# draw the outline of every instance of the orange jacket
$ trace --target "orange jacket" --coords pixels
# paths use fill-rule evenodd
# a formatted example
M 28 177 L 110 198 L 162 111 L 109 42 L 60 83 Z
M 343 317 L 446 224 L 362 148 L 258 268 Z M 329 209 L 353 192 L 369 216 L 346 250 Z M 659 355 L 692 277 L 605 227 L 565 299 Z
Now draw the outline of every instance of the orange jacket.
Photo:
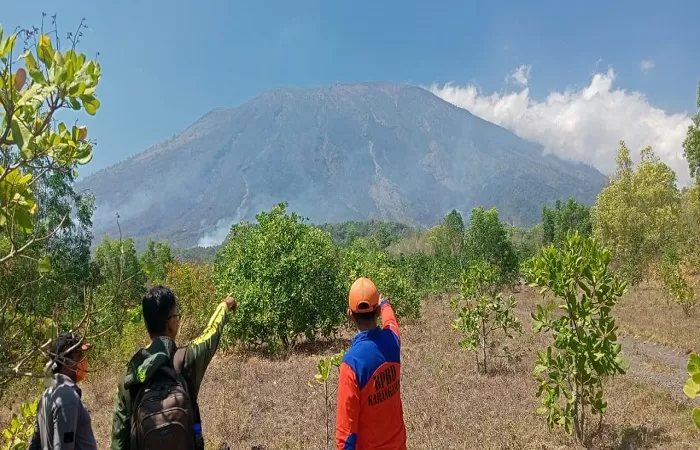
M 336 424 L 336 442 L 338 450 L 406 450 L 406 434 L 400 392 L 400 337 L 397 320 L 389 303 L 383 302 L 380 306 L 383 327 L 361 332 L 356 335 L 340 366 Z

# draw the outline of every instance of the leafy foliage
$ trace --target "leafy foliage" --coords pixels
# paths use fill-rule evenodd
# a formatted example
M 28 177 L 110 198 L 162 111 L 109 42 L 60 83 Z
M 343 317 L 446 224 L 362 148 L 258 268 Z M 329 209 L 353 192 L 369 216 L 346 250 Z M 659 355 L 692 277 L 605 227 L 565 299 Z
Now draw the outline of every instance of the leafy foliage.
M 540 287 L 543 295 L 550 291 L 556 298 L 561 315 L 553 315 L 554 303 L 538 305 L 536 312 L 532 314 L 534 332 L 552 332 L 553 343 L 538 354 L 538 360 L 534 372 L 540 384 L 537 396 L 541 398 L 541 406 L 536 412 L 547 415 L 547 422 L 550 427 L 556 425 L 563 426 L 568 433 L 574 431 L 578 439 L 584 440 L 587 408 L 594 414 L 604 414 L 608 405 L 604 399 L 602 382 L 605 376 L 626 373 L 620 355 L 621 344 L 617 343 L 615 320 L 612 315 L 612 309 L 626 290 L 626 283 L 613 275 L 608 268 L 611 258 L 609 252 L 603 248 L 591 237 L 585 238 L 576 233 L 570 233 L 566 241 L 558 249 L 551 244 L 530 264 L 528 276 L 532 286 Z
M 656 157 L 649 146 L 641 151 L 641 160 L 635 172 L 628 148 L 622 141 L 618 154 L 618 166 L 616 176 L 597 198 L 595 212 L 595 234 L 603 246 L 609 248 L 616 261 L 621 274 L 627 281 L 634 284 L 640 282 L 647 273 L 654 262 L 659 260 L 667 249 L 676 247 L 680 238 L 679 222 L 681 203 L 680 193 L 675 185 L 676 176 L 672 169 Z
M 375 220 L 369 220 L 367 221 L 349 221 L 337 223 L 330 223 L 319 225 L 318 228 L 329 233 L 334 243 L 339 246 L 344 247 L 351 245 L 357 239 L 363 237 L 376 237 L 381 249 L 385 249 L 413 232 L 412 228 L 400 222 L 387 222 Z
M 329 385 L 334 368 L 338 371 L 342 361 L 345 352 L 342 351 L 329 358 L 322 357 L 318 360 L 317 367 L 318 372 L 314 376 L 314 382 L 318 385 L 322 386 L 323 390 L 326 431 L 326 446 L 328 449 L 331 445 L 331 436 L 330 421 L 331 401 L 337 391 L 338 387 L 337 383 L 332 387 Z M 309 386 L 313 388 L 315 385 L 309 382 Z
M 38 201 L 37 182 L 54 173 L 72 173 L 78 165 L 86 164 L 91 160 L 93 143 L 87 140 L 87 127 L 76 125 L 69 127 L 63 122 L 54 123 L 56 114 L 63 109 L 84 110 L 93 116 L 101 104 L 94 95 L 100 78 L 100 65 L 75 51 L 75 44 L 65 52 L 55 49 L 49 35 L 26 30 L 22 32 L 28 43 L 34 41 L 18 58 L 16 46 L 18 35 L 13 33 L 5 37 L 0 26 L 0 96 L 1 100 L 0 153 L 0 232 L 10 240 L 10 247 L 0 257 L 1 263 L 27 250 L 33 242 L 46 240 L 56 232 L 59 227 L 42 234 L 37 220 L 41 215 L 41 205 Z M 18 59 L 22 59 L 25 67 L 14 67 Z
M 462 305 L 459 298 L 455 298 L 451 303 L 452 308 L 458 311 L 458 315 L 451 326 L 463 334 L 463 339 L 459 342 L 462 348 L 475 352 L 478 369 L 484 373 L 488 372 L 488 360 L 495 352 L 498 342 L 495 332 L 500 330 L 506 338 L 513 339 L 513 332 L 522 332 L 522 326 L 515 314 L 516 303 L 513 295 L 504 300 L 502 293 L 498 292 L 499 275 L 496 268 L 482 261 L 476 261 L 463 271 L 461 285 L 461 300 L 466 304 Z M 508 347 L 503 347 L 506 357 L 511 356 Z
M 94 95 L 101 75 L 99 64 L 76 51 L 82 21 L 76 37 L 70 38 L 72 47 L 65 51 L 54 47 L 49 34 L 35 28 L 8 35 L 0 28 L 0 201 L 0 299 L 0 383 L 3 387 L 17 376 L 40 376 L 46 342 L 55 332 L 57 327 L 68 328 L 75 325 L 90 326 L 84 319 L 93 300 L 87 293 L 94 284 L 95 269 L 90 262 L 91 220 L 95 198 L 76 194 L 73 188 L 78 166 L 88 163 L 92 156 L 93 141 L 88 140 L 88 129 L 76 122 L 72 127 L 58 120 L 59 116 L 72 121 L 66 110 L 84 111 L 93 116 L 101 105 Z M 20 56 L 18 39 L 24 38 L 25 50 Z
M 174 260 L 172 251 L 167 243 L 161 242 L 156 244 L 153 240 L 149 240 L 146 249 L 139 260 L 143 271 L 148 277 L 149 284 L 160 284 L 165 280 L 167 267 Z
M 590 236 L 592 233 L 591 209 L 571 198 L 565 204 L 557 200 L 553 209 L 544 205 L 542 211 L 543 244 L 547 245 L 553 243 L 557 245 L 564 241 L 569 231 L 577 231 L 582 236 Z
M 465 233 L 464 252 L 468 261 L 482 260 L 497 267 L 499 272 L 499 284 L 507 284 L 516 280 L 518 273 L 518 262 L 515 252 L 504 223 L 500 221 L 497 210 L 493 208 L 486 210 L 482 207 L 472 209 L 470 220 Z
M 688 160 L 691 176 L 696 179 L 696 183 L 700 174 L 700 111 L 692 117 L 692 124 L 691 124 L 688 129 L 687 135 L 683 143 L 684 153 L 685 158 Z M 698 84 L 697 101 L 697 105 L 700 110 L 700 81 Z
M 687 369 L 689 376 L 683 388 L 684 392 L 689 398 L 694 399 L 700 397 L 700 355 L 695 353 L 691 353 L 688 360 Z M 700 429 L 700 408 L 695 407 L 692 412 L 692 417 L 695 424 Z
M 165 280 L 166 285 L 170 288 L 177 298 L 181 316 L 179 335 L 180 340 L 186 342 L 196 338 L 206 325 L 211 313 L 209 306 L 216 306 L 217 299 L 216 290 L 211 280 L 213 269 L 211 264 L 176 262 L 168 265 Z
M 683 271 L 683 265 L 676 252 L 670 251 L 664 255 L 660 267 L 664 288 L 669 296 L 673 301 L 681 306 L 685 314 L 689 315 L 695 307 L 697 302 L 694 291 L 690 285 Z
M 391 298 L 392 306 L 398 317 L 418 318 L 420 314 L 420 298 L 418 289 L 410 278 L 406 267 L 402 267 L 395 263 L 386 252 L 382 251 L 374 238 L 360 238 L 344 251 L 342 255 L 345 293 L 349 290 L 350 285 L 359 277 L 367 277 L 373 280 L 378 289 L 387 297 Z
M 229 336 L 234 341 L 255 345 L 266 343 L 271 351 L 293 344 L 302 335 L 312 341 L 319 330 L 328 337 L 343 322 L 345 306 L 345 295 L 341 276 L 339 255 L 333 245 L 329 234 L 306 224 L 294 213 L 286 214 L 286 203 L 280 203 L 267 212 L 257 214 L 257 224 L 243 223 L 232 226 L 226 246 L 220 251 L 214 266 L 214 283 L 220 296 L 233 293 L 239 301 L 239 310 L 232 320 L 233 326 L 229 328 Z
M 31 402 L 21 404 L 19 412 L 12 415 L 9 425 L 2 431 L 0 445 L 0 449 L 5 450 L 24 450 L 28 448 L 34 431 L 34 425 L 37 414 L 38 403 L 38 399 Z

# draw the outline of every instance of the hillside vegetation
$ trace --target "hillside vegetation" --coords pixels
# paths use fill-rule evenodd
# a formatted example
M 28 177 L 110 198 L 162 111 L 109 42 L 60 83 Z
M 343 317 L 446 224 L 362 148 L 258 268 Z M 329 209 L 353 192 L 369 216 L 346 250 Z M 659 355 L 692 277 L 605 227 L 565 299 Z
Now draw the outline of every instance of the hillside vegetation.
M 38 395 L 47 372 L 47 345 L 59 330 L 75 329 L 93 343 L 88 380 L 81 385 L 92 413 L 100 448 L 107 448 L 116 379 L 135 350 L 146 343 L 140 301 L 149 286 L 165 283 L 175 291 L 181 310 L 180 345 L 196 337 L 205 326 L 212 308 L 228 293 L 238 298 L 239 308 L 226 327 L 217 358 L 207 374 L 200 402 L 208 445 L 263 449 L 318 449 L 330 447 L 322 429 L 331 426 L 333 404 L 308 382 L 325 366 L 324 383 L 334 384 L 333 356 L 348 347 L 353 335 L 346 314 L 348 288 L 357 277 L 370 277 L 395 308 L 402 330 L 402 393 L 410 448 L 685 448 L 699 443 L 700 411 L 692 401 L 700 394 L 700 342 L 697 332 L 697 299 L 700 276 L 700 186 L 677 189 L 675 173 L 648 148 L 641 150 L 641 162 L 635 166 L 626 145 L 620 142 L 616 172 L 591 206 L 574 198 L 545 205 L 525 191 L 532 227 L 513 227 L 498 208 L 454 201 L 456 194 L 432 194 L 431 214 L 440 209 L 441 222 L 427 229 L 374 220 L 313 225 L 278 198 L 253 218 L 231 225 L 222 246 L 176 253 L 167 242 L 148 241 L 141 251 L 127 226 L 116 238 L 103 238 L 91 255 L 94 197 L 75 194 L 76 170 L 91 159 L 92 147 L 86 126 L 70 126 L 50 120 L 60 108 L 96 114 L 100 104 L 95 95 L 101 66 L 75 50 L 55 50 L 49 35 L 37 35 L 37 45 L 21 57 L 23 67 L 14 67 L 17 35 L 0 36 L 0 115 L 0 400 L 0 417 L 6 425 L 0 448 L 22 449 L 32 431 Z M 358 102 L 420 101 L 449 124 L 446 106 L 413 88 L 350 86 L 333 87 L 326 95 L 350 91 Z M 700 158 L 700 113 L 685 141 L 686 156 L 696 177 Z M 541 157 L 505 148 L 499 164 L 537 169 Z M 288 91 L 280 91 L 246 107 L 265 118 L 269 101 L 279 106 L 278 119 L 292 113 L 284 107 Z M 557 181 L 546 189 L 572 184 L 572 165 L 547 161 Z M 163 154 L 176 159 L 183 156 L 160 147 L 120 167 L 129 170 L 143 158 L 153 163 Z M 144 175 L 135 168 L 133 174 L 115 170 L 113 186 Z M 419 143 L 425 136 L 404 125 L 402 141 Z M 545 188 L 531 174 L 516 181 L 536 190 Z M 304 92 L 304 101 L 315 106 L 317 91 Z M 500 129 L 488 127 L 483 136 L 502 137 Z M 375 116 L 379 129 L 394 116 Z M 492 170 L 505 177 L 510 169 L 494 165 Z M 298 150 L 311 141 L 290 141 Z M 195 139 L 193 130 L 176 139 Z M 458 111 L 460 120 L 474 120 Z

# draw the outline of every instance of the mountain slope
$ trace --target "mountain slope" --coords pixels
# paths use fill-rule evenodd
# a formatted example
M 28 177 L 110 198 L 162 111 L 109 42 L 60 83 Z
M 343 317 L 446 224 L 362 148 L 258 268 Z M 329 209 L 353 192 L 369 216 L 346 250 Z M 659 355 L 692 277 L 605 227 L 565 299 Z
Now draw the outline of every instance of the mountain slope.
M 448 103 L 418 87 L 385 83 L 338 84 L 314 89 L 281 89 L 270 91 L 235 109 L 215 109 L 173 138 L 110 168 L 104 169 L 80 183 L 79 189 L 88 189 L 97 195 L 95 234 L 116 233 L 115 212 L 119 212 L 123 235 L 168 240 L 176 245 L 210 244 L 223 238 L 232 222 L 248 218 L 280 201 L 289 201 L 290 209 L 308 217 L 316 223 L 375 218 L 398 221 L 413 225 L 433 225 L 453 206 L 467 215 L 474 205 L 496 206 L 504 220 L 525 226 L 538 220 L 542 204 L 572 197 L 590 204 L 606 181 L 602 174 L 590 167 L 543 155 L 542 148 Z

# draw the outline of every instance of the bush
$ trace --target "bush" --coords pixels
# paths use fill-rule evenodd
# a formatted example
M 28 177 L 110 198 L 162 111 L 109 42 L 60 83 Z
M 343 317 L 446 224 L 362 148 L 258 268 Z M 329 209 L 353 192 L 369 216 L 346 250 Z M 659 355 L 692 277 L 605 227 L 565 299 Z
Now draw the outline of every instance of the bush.
M 243 223 L 232 226 L 226 245 L 216 257 L 213 280 L 220 297 L 232 293 L 239 301 L 239 309 L 232 319 L 233 326 L 229 328 L 227 334 L 233 342 L 240 342 L 250 345 L 267 344 L 269 349 L 274 352 L 282 345 L 287 348 L 303 335 L 312 341 L 319 331 L 325 336 L 332 334 L 345 319 L 345 292 L 341 277 L 340 259 L 328 233 L 305 224 L 298 215 L 286 213 L 286 203 L 281 203 L 268 212 L 264 212 L 256 216 L 257 224 Z
M 516 301 L 512 295 L 504 299 L 502 293 L 497 292 L 499 276 L 497 269 L 482 261 L 476 261 L 467 270 L 463 271 L 461 285 L 461 299 L 466 303 L 460 307 L 460 297 L 455 298 L 451 303 L 452 308 L 458 311 L 458 315 L 451 325 L 463 334 L 463 339 L 459 342 L 462 348 L 475 352 L 478 369 L 484 373 L 488 371 L 487 361 L 492 356 L 512 357 L 508 348 L 504 346 L 502 355 L 495 355 L 499 342 L 494 333 L 500 331 L 508 340 L 513 338 L 513 332 L 522 332 L 522 326 L 515 314 Z
M 376 241 L 372 238 L 359 238 L 343 253 L 343 272 L 346 276 L 344 286 L 346 294 L 349 290 L 350 286 L 358 277 L 366 277 L 372 280 L 383 295 L 390 299 L 397 317 L 416 318 L 420 317 L 420 300 L 419 293 L 412 281 L 407 270 L 393 263 L 388 254 L 380 250 Z
M 176 262 L 167 265 L 165 283 L 175 295 L 182 315 L 180 328 L 178 336 L 181 344 L 188 342 L 196 338 L 206 326 L 210 317 L 216 306 L 221 299 L 217 297 L 216 290 L 212 281 L 213 268 L 211 264 L 198 263 Z M 225 346 L 229 343 L 225 339 L 221 346 Z
M 577 438 L 583 442 L 585 436 L 586 410 L 590 409 L 593 414 L 604 414 L 608 406 L 603 396 L 603 378 L 617 373 L 624 374 L 623 361 L 620 355 L 621 345 L 617 342 L 615 321 L 612 315 L 612 309 L 626 290 L 627 284 L 614 276 L 609 269 L 610 254 L 592 238 L 582 238 L 577 232 L 568 236 L 558 249 L 551 245 L 543 250 L 539 257 L 532 261 L 528 275 L 531 286 L 539 287 L 543 296 L 549 291 L 557 298 L 561 314 L 552 314 L 555 304 L 537 305 L 537 311 L 532 314 L 533 330 L 537 333 L 551 330 L 553 342 L 545 351 L 539 352 L 535 373 L 540 384 L 537 396 L 541 398 L 541 406 L 536 411 L 540 414 L 547 414 L 548 426 L 561 425 L 570 433 L 575 432 Z
M 0 449 L 5 450 L 22 450 L 28 448 L 34 431 L 34 424 L 36 419 L 38 403 L 38 399 L 31 402 L 20 405 L 20 410 L 18 414 L 13 414 L 9 424 L 2 432 L 0 436 Z
M 498 268 L 500 276 L 499 284 L 503 285 L 515 282 L 518 276 L 518 260 L 504 223 L 500 221 L 497 210 L 493 208 L 486 210 L 482 207 L 477 207 L 472 210 L 469 224 L 465 232 L 464 247 L 464 254 L 468 264 L 473 261 L 482 260 Z

